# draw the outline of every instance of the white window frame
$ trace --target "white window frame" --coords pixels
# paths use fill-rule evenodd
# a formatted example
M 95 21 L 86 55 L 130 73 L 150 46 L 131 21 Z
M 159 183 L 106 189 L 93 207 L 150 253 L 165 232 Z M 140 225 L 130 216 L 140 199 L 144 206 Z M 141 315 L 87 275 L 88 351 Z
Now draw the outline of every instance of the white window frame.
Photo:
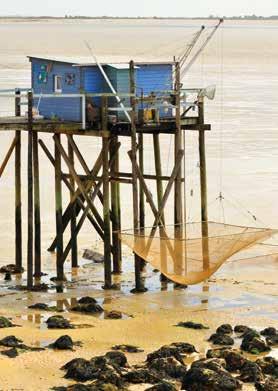
M 57 93 L 62 93 L 62 76 L 58 75 L 54 75 L 54 92 Z M 60 80 L 60 87 L 59 89 L 58 80 Z

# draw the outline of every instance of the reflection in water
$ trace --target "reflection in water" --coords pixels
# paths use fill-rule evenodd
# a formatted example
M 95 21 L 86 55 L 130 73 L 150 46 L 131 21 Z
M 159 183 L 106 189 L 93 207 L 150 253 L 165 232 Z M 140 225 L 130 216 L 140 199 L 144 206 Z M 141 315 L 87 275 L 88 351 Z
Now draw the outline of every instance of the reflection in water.
M 209 293 L 209 288 L 210 288 L 208 283 L 206 282 L 205 281 L 202 288 L 202 292 L 207 293 Z M 206 299 L 202 299 L 201 302 L 203 304 L 208 304 L 209 302 L 209 294 Z

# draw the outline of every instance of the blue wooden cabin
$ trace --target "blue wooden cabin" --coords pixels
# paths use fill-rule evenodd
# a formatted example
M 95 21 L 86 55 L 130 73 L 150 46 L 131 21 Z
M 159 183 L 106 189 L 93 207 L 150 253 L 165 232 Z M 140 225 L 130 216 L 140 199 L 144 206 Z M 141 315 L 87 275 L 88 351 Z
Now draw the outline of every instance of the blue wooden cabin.
M 76 63 L 67 60 L 33 57 L 29 57 L 31 63 L 32 81 L 32 87 L 35 94 L 59 94 L 102 93 L 111 92 L 107 83 L 96 64 Z M 135 63 L 135 71 L 136 93 L 140 97 L 142 93 L 147 96 L 152 92 L 172 89 L 173 80 L 172 75 L 173 63 L 157 62 L 158 63 L 151 62 L 141 63 Z M 39 113 L 47 119 L 58 119 L 66 121 L 81 122 L 82 116 L 81 98 L 77 97 L 67 98 L 49 98 L 43 97 L 40 99 L 36 99 L 34 104 L 38 107 Z M 113 86 L 118 93 L 129 93 L 129 64 L 125 63 L 111 64 L 106 63 L 102 65 Z M 115 98 L 109 100 L 109 107 L 117 107 L 118 105 Z M 124 114 L 119 112 L 118 115 L 118 120 L 125 120 Z M 100 98 L 94 98 L 94 104 L 100 106 Z M 129 106 L 129 100 L 127 97 L 123 102 L 125 106 Z

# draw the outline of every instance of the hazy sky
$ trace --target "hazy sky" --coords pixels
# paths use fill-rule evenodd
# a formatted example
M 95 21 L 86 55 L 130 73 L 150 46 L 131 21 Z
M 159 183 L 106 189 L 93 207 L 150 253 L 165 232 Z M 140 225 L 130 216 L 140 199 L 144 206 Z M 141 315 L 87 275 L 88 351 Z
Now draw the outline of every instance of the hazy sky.
M 254 14 L 266 16 L 271 15 L 278 14 L 278 0 L 169 0 L 140 0 L 136 1 L 132 0 L 7 0 L 0 0 L 0 15 L 45 15 L 62 16 L 66 14 L 73 15 L 78 15 L 97 16 L 101 15 L 118 16 L 183 16 L 206 16 L 212 14 L 231 16 L 231 15 Z

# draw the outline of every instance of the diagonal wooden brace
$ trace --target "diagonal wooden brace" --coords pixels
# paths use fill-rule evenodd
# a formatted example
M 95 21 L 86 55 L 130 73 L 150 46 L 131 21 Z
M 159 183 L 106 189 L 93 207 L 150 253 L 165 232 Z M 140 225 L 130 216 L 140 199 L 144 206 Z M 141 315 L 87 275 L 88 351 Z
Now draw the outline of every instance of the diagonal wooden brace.
M 15 147 L 17 142 L 16 138 L 15 136 L 6 155 L 1 166 L 0 167 L 0 177 L 1 177 L 11 156 L 13 151 Z

